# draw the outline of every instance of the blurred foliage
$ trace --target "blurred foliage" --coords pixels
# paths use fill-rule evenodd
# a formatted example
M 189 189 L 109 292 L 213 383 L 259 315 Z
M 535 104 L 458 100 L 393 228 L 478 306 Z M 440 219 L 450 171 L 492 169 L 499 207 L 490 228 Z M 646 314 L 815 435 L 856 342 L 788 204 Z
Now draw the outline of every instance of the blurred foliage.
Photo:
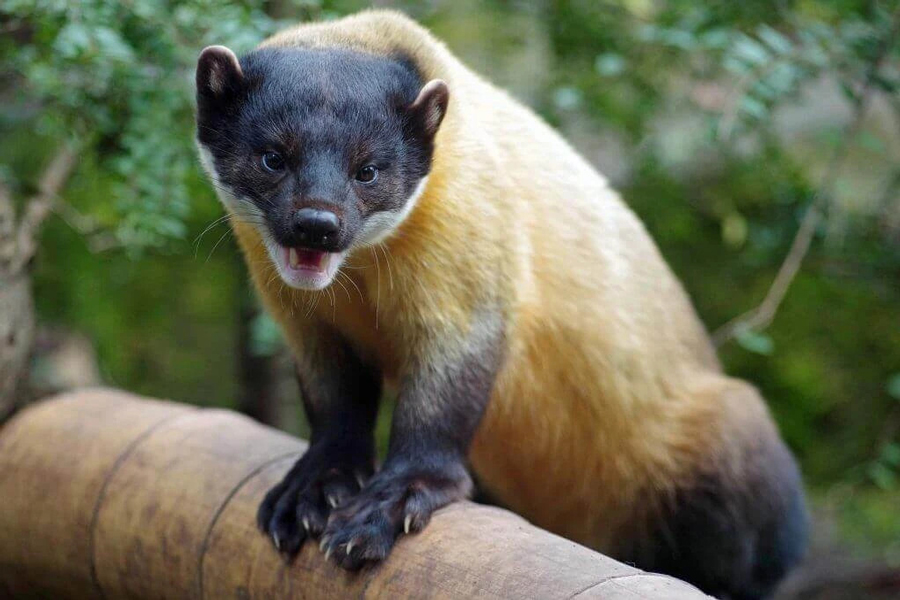
M 759 385 L 813 487 L 857 490 L 843 506 L 848 529 L 862 536 L 898 531 L 900 520 L 884 508 L 900 496 L 900 165 L 900 45 L 896 42 L 897 2 L 869 0 L 786 0 L 753 2 L 678 0 L 455 0 L 391 2 L 431 27 L 463 60 L 535 108 L 607 174 L 644 221 L 691 294 L 705 323 L 712 329 L 756 305 L 765 295 L 807 208 L 823 193 L 822 182 L 837 151 L 845 154 L 825 203 L 827 219 L 772 325 L 764 331 L 745 331 L 720 351 L 728 370 Z M 110 0 L 0 0 L 0 174 L 22 198 L 34 188 L 36 175 L 61 142 L 77 143 L 82 159 L 64 198 L 74 212 L 47 225 L 35 274 L 40 318 L 88 333 L 96 343 L 104 375 L 113 385 L 193 402 L 232 404 L 237 396 L 238 310 L 248 292 L 243 267 L 224 224 L 206 227 L 222 214 L 193 157 L 192 64 L 203 45 L 222 42 L 241 52 L 289 21 L 337 16 L 365 6 L 360 0 L 258 0 L 236 3 L 212 0 L 117 2 Z M 279 340 L 269 321 L 253 321 L 254 353 L 275 353 Z M 848 129 L 859 109 L 865 109 L 858 132 Z
M 575 104 L 624 138 L 634 155 L 629 176 L 621 187 L 687 285 L 708 325 L 720 324 L 759 301 L 788 249 L 803 212 L 820 191 L 823 169 L 839 144 L 851 144 L 848 163 L 870 154 L 868 166 L 849 165 L 837 181 L 848 186 L 859 176 L 875 179 L 876 198 L 860 198 L 857 190 L 839 190 L 830 201 L 829 220 L 773 327 L 765 332 L 745 332 L 722 353 L 729 370 L 762 386 L 787 437 L 804 460 L 808 479 L 827 482 L 880 454 L 897 435 L 897 404 L 884 387 L 900 363 L 900 296 L 897 284 L 900 268 L 896 217 L 897 203 L 898 48 L 895 16 L 885 4 L 866 2 L 699 3 L 690 1 L 601 3 L 560 0 L 552 4 L 560 18 L 548 18 L 560 61 L 555 84 L 580 99 Z M 823 81 L 840 92 L 832 95 L 845 109 L 821 125 L 788 137 L 780 107 L 808 102 L 801 92 Z M 857 139 L 845 140 L 846 114 L 860 105 L 865 92 L 887 105 L 887 129 L 866 129 Z M 673 153 L 659 132 L 681 117 L 695 123 L 694 140 L 681 140 Z M 561 103 L 552 91 L 545 112 L 563 128 L 572 102 Z M 811 140 L 817 145 L 814 156 L 802 147 Z M 881 461 L 882 471 L 897 468 Z
M 121 244 L 132 251 L 186 236 L 185 222 L 191 203 L 188 179 L 195 171 L 192 135 L 172 135 L 184 131 L 192 116 L 191 67 L 199 46 L 226 38 L 239 51 L 246 51 L 275 29 L 278 23 L 261 10 L 262 2 L 239 4 L 210 1 L 175 3 L 165 1 L 113 2 L 106 0 L 3 0 L 2 9 L 4 27 L 15 32 L 0 44 L 4 72 L 27 83 L 27 87 L 14 96 L 12 110 L 3 114 L 37 111 L 30 125 L 38 133 L 55 139 L 70 138 L 85 154 L 97 157 L 108 176 L 103 195 L 90 201 L 90 211 L 97 221 L 110 227 Z

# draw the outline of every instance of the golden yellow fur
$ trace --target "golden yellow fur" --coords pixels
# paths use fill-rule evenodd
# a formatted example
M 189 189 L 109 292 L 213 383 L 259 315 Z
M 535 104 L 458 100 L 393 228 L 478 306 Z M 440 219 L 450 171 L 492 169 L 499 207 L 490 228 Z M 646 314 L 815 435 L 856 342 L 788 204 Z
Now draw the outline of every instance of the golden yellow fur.
M 315 317 L 334 324 L 364 358 L 379 365 L 390 382 L 403 374 L 429 339 L 462 339 L 475 325 L 474 312 L 481 306 L 495 306 L 505 318 L 507 351 L 487 410 L 469 455 L 478 478 L 497 499 L 541 526 L 599 549 L 609 549 L 618 534 L 666 499 L 676 486 L 710 461 L 725 461 L 739 472 L 742 460 L 727 455 L 735 440 L 752 430 L 767 438 L 775 434 L 761 400 L 750 386 L 723 376 L 705 332 L 682 289 L 641 224 L 599 174 L 531 112 L 470 71 L 424 29 L 397 12 L 370 11 L 330 23 L 303 25 L 271 37 L 263 46 L 342 46 L 385 56 L 399 51 L 413 58 L 424 79 L 443 78 L 451 92 L 449 109 L 438 134 L 433 169 L 424 193 L 410 216 L 382 246 L 353 253 L 335 282 L 321 293 L 293 290 L 282 285 L 253 227 L 234 221 L 234 227 L 265 305 L 285 330 L 290 345 L 299 351 Z

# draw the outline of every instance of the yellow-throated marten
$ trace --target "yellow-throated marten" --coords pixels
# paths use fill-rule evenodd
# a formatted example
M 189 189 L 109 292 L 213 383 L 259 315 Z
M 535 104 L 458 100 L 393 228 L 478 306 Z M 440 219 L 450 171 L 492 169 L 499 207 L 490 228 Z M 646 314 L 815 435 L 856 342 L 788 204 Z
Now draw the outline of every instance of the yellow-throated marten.
M 312 434 L 310 448 L 259 507 L 258 524 L 288 556 L 313 536 L 337 562 L 351 569 L 386 557 L 397 536 L 424 528 L 435 509 L 468 496 L 474 489 L 468 466 L 490 496 L 544 528 L 639 566 L 685 578 L 712 594 L 735 598 L 763 598 L 803 552 L 806 519 L 799 473 L 755 388 L 723 374 L 710 342 L 685 293 L 637 218 L 595 170 L 533 113 L 469 70 L 424 29 L 397 12 L 370 11 L 329 23 L 305 24 L 276 35 L 240 60 L 221 45 L 204 49 L 197 66 L 198 140 L 201 158 L 227 209 L 253 278 L 266 307 L 282 327 L 293 353 Z M 384 381 L 398 389 L 388 454 L 379 470 L 374 463 L 373 426 Z

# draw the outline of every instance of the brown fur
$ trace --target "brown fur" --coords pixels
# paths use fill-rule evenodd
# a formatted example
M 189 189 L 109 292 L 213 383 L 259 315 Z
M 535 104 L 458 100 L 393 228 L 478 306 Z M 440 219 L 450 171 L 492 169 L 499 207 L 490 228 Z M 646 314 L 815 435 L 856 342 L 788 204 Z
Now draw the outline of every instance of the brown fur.
M 736 481 L 748 469 L 743 440 L 777 436 L 762 401 L 751 387 L 723 376 L 709 340 L 689 301 L 639 221 L 599 174 L 534 114 L 467 69 L 431 34 L 397 12 L 372 11 L 324 24 L 304 24 L 268 39 L 263 46 L 340 46 L 382 55 L 405 54 L 413 60 L 425 80 L 443 78 L 451 92 L 449 110 L 437 136 L 434 164 L 427 187 L 410 216 L 382 246 L 352 254 L 335 282 L 323 292 L 292 291 L 280 282 L 253 226 L 234 221 L 233 225 L 264 303 L 284 329 L 290 346 L 300 353 L 309 323 L 318 318 L 334 324 L 363 358 L 379 366 L 389 381 L 396 381 L 415 359 L 441 360 L 429 353 L 429 339 L 463 340 L 476 325 L 478 307 L 491 306 L 505 318 L 506 353 L 491 399 L 469 455 L 478 478 L 493 496 L 539 525 L 594 548 L 610 550 L 618 534 L 633 528 L 703 469 L 731 472 Z

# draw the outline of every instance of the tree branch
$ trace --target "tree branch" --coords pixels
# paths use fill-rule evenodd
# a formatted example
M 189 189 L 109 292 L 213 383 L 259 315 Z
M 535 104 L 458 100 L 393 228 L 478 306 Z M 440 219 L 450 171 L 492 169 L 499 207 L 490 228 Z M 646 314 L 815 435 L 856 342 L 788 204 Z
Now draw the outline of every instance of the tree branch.
M 21 271 L 30 261 L 37 249 L 37 240 L 40 228 L 46 218 L 53 209 L 56 199 L 69 177 L 77 161 L 77 155 L 74 147 L 65 144 L 57 153 L 42 174 L 38 183 L 38 193 L 27 201 L 16 235 L 16 250 L 11 262 L 11 274 L 15 274 Z
M 121 247 L 122 243 L 96 219 L 90 215 L 84 214 L 68 203 L 58 200 L 52 203 L 52 211 L 62 219 L 68 226 L 85 239 L 90 251 L 94 253 L 103 252 L 115 248 Z

